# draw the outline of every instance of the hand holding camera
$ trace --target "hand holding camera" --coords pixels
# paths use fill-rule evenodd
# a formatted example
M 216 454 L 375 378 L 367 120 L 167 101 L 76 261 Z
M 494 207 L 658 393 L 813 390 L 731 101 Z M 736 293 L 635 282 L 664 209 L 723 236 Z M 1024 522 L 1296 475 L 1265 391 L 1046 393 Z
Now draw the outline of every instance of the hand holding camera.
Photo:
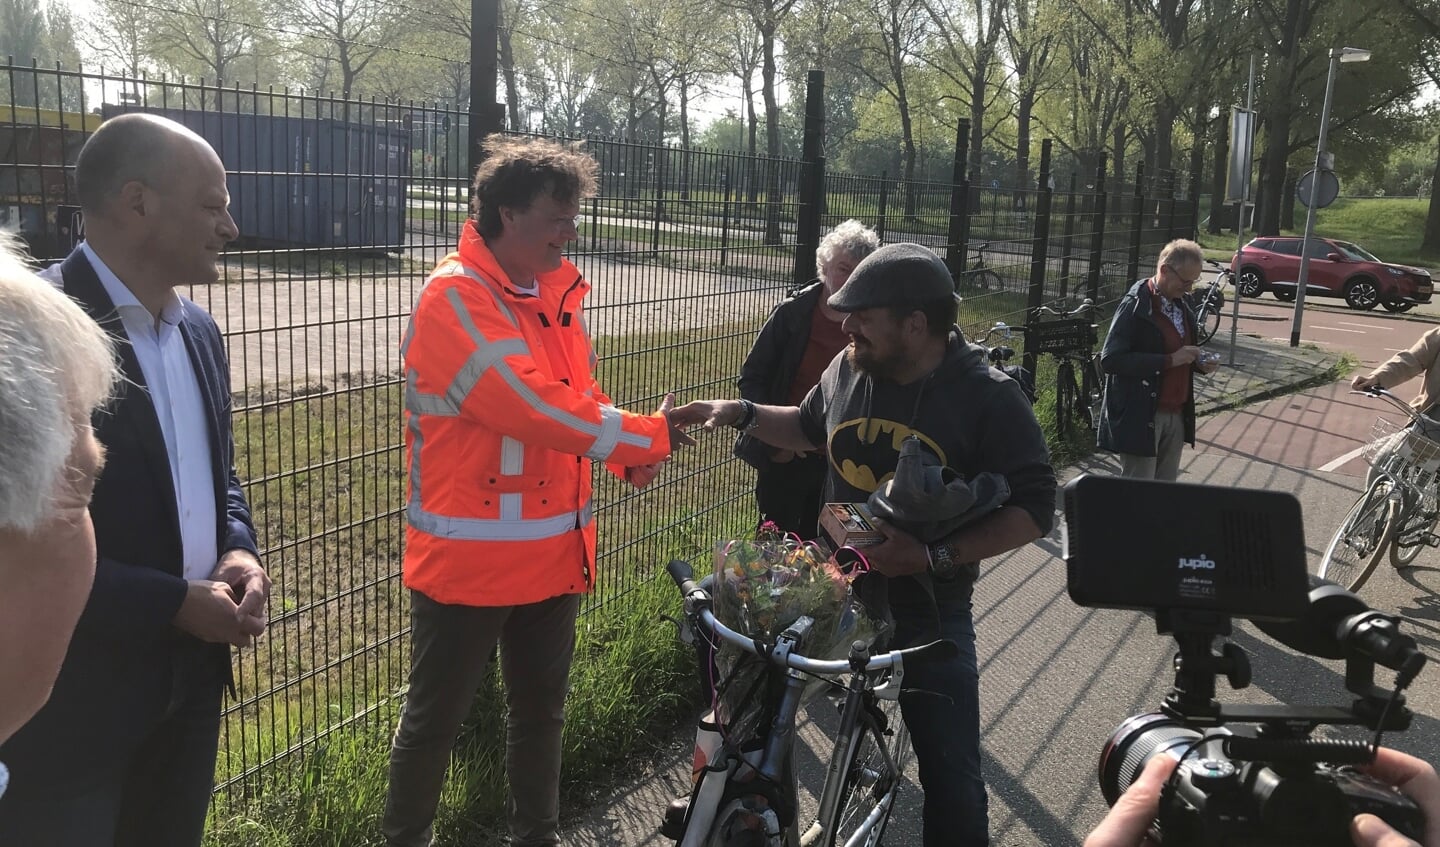
M 1355 847 L 1440 847 L 1440 779 L 1432 766 L 1422 760 L 1391 749 L 1377 749 L 1375 762 L 1366 769 L 1370 775 L 1400 790 L 1413 800 L 1426 815 L 1427 825 L 1423 843 L 1403 836 L 1378 817 L 1368 814 L 1358 815 L 1351 823 L 1351 836 Z M 1176 760 L 1168 757 L 1158 757 L 1151 760 L 1135 783 L 1121 796 L 1101 823 L 1085 841 L 1085 847 L 1137 847 L 1156 843 L 1147 835 L 1158 814 L 1164 787 L 1176 767 Z
M 1157 712 L 1127 718 L 1104 746 L 1100 760 L 1100 788 L 1113 810 L 1087 843 L 1093 847 L 1133 847 L 1140 844 L 1292 847 L 1440 847 L 1440 777 L 1423 761 L 1379 746 L 1384 730 L 1408 730 L 1413 716 L 1402 694 L 1427 662 L 1413 638 L 1400 631 L 1400 619 L 1371 609 L 1352 592 L 1308 574 L 1298 500 L 1285 493 L 1082 476 L 1065 486 L 1067 591 L 1082 606 L 1147 610 L 1154 614 L 1158 632 L 1176 638 L 1175 682 Z M 1263 633 L 1302 654 L 1345 661 L 1345 688 L 1356 697 L 1344 706 L 1222 704 L 1214 696 L 1219 675 L 1237 690 L 1251 684 L 1251 666 L 1244 650 L 1234 643 L 1213 644 L 1230 633 L 1232 617 L 1250 618 Z M 1127 517 L 1154 508 L 1190 515 L 1184 524 L 1137 524 Z M 1374 732 L 1370 738 L 1310 737 L 1322 725 L 1364 727 Z M 1376 683 L 1376 667 L 1396 671 L 1389 688 Z

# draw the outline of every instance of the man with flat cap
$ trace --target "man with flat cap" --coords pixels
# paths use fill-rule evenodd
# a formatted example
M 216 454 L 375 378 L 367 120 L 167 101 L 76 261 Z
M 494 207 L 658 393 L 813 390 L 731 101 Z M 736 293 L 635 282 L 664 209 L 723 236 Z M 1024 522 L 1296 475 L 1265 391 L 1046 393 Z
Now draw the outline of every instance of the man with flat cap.
M 1052 526 L 1056 483 L 1044 436 L 1018 384 L 989 365 L 983 349 L 966 341 L 957 325 L 953 279 L 940 257 L 922 245 L 901 243 L 882 247 L 863 260 L 827 304 L 846 315 L 842 326 L 852 341 L 832 362 L 799 407 L 761 406 L 741 400 L 696 401 L 671 412 L 679 425 L 732 426 L 776 447 L 802 451 L 828 446 L 829 467 L 823 494 L 825 502 L 863 502 L 893 475 L 903 442 L 913 435 L 937 464 L 955 469 L 968 480 L 988 471 L 1004 478 L 1011 492 L 1003 506 L 928 545 L 894 526 L 881 524 L 887 541 L 864 550 L 872 568 L 886 578 L 890 612 L 897 625 L 890 646 L 901 647 L 943 637 L 960 645 L 957 659 L 907 666 L 901 705 L 916 753 L 924 793 L 924 845 L 988 845 L 987 804 L 980 760 L 978 676 L 971 599 L 980 561 L 1018 548 L 1047 534 Z

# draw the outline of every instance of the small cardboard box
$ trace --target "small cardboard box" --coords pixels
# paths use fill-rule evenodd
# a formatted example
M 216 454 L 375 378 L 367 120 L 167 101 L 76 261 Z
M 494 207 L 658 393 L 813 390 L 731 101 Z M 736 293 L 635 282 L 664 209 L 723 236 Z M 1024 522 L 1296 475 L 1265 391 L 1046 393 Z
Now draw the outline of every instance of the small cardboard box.
M 826 503 L 822 509 L 820 519 L 820 530 L 835 551 L 845 546 L 861 548 L 883 542 L 885 537 L 875 524 L 875 520 L 864 503 Z

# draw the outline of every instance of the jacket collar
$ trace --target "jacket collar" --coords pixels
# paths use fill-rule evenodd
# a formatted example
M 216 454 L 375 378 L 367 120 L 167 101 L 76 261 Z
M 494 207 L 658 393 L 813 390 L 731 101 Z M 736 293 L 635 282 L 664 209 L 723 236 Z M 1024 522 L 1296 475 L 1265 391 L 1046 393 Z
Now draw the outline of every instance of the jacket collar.
M 513 284 L 475 226 L 475 221 L 467 220 L 459 240 L 458 255 L 461 261 L 498 285 L 506 297 L 512 299 L 524 299 L 515 290 Z M 537 275 L 539 286 L 539 298 L 550 307 L 564 305 L 572 310 L 576 308 L 580 299 L 589 291 L 590 286 L 573 263 L 563 257 L 560 267 Z

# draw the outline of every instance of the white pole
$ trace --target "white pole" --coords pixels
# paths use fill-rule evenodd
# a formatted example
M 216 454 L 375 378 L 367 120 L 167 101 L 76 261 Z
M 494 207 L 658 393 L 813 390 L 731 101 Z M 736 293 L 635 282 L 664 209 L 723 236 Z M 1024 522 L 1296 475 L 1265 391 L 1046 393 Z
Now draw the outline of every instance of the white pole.
M 1255 53 L 1251 51 L 1249 63 L 1249 77 L 1247 87 L 1246 109 L 1248 117 L 1246 123 L 1247 137 L 1243 148 L 1249 156 L 1253 155 L 1254 120 L 1253 105 L 1255 78 Z M 1237 242 L 1236 255 L 1238 256 L 1245 243 L 1244 215 L 1246 203 L 1251 193 L 1251 164 L 1248 160 L 1245 164 L 1245 172 L 1236 223 Z M 1235 366 L 1235 362 L 1238 328 L 1240 291 L 1239 282 L 1239 269 L 1232 266 L 1232 321 L 1230 345 L 1229 366 Z M 1232 144 L 1240 144 L 1240 139 L 1232 139 Z
M 1319 191 L 1321 162 L 1325 147 L 1335 79 L 1341 52 L 1340 48 L 1332 48 L 1329 54 L 1329 65 L 1314 167 L 1311 180 L 1310 201 L 1307 205 L 1306 223 L 1302 240 L 1302 250 L 1296 292 L 1290 346 L 1298 347 L 1300 336 L 1304 301 L 1308 280 L 1308 273 L 1310 261 L 1309 248 L 1313 237 L 1317 200 Z

